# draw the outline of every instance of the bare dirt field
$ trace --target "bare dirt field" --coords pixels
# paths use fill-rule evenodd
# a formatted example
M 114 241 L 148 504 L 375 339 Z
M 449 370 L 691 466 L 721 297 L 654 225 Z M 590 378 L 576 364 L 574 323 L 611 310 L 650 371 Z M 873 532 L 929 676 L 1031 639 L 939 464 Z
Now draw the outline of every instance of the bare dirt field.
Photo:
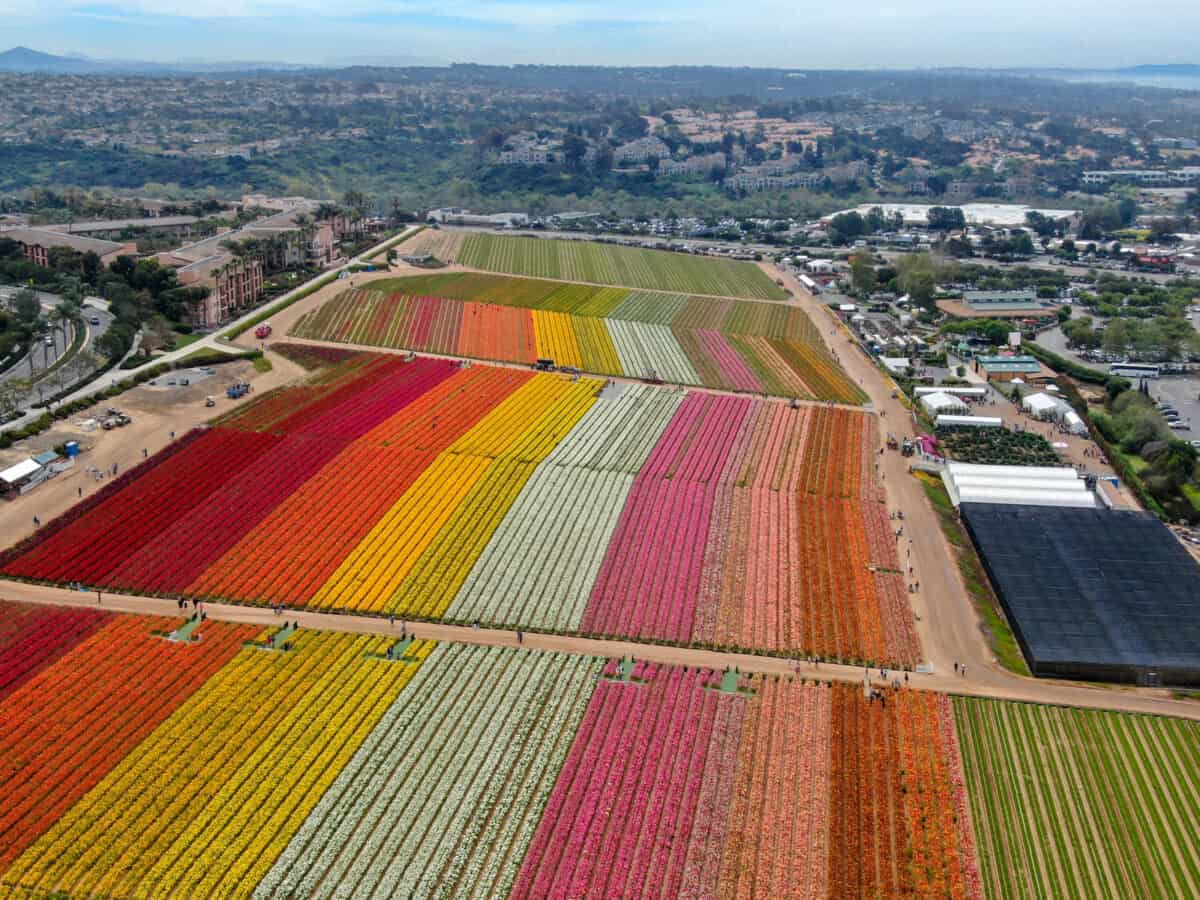
M 239 380 L 251 383 L 254 392 L 265 392 L 304 375 L 304 369 L 276 354 L 269 354 L 273 371 L 259 374 L 250 362 L 236 362 L 214 367 L 215 374 L 189 386 L 144 384 L 60 422 L 47 431 L 0 451 L 0 467 L 5 467 L 70 440 L 78 441 L 83 449 L 74 467 L 33 489 L 29 494 L 0 501 L 0 544 L 6 547 L 32 533 L 35 515 L 44 523 L 64 512 L 78 500 L 100 489 L 111 476 L 115 464 L 118 474 L 165 447 L 175 437 L 247 401 L 227 399 L 226 388 Z M 134 419 L 127 427 L 105 431 L 97 423 L 111 405 Z M 187 369 L 156 380 L 188 378 Z M 214 397 L 217 406 L 210 408 L 204 405 L 207 396 Z

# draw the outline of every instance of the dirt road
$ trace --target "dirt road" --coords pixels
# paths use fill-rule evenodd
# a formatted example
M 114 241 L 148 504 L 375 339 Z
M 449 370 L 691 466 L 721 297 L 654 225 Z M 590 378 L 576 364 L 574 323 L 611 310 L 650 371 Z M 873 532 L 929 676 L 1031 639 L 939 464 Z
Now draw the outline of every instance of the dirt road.
M 862 683 L 868 674 L 863 668 L 821 663 L 817 665 L 749 654 L 730 653 L 612 640 L 530 633 L 518 641 L 517 632 L 422 622 L 409 623 L 406 632 L 421 638 L 493 646 L 503 646 L 609 657 L 631 656 L 637 659 L 673 665 L 707 667 L 718 671 L 736 666 L 740 671 L 782 675 L 791 673 L 815 680 Z M 1166 715 L 1200 720 L 1200 703 L 1173 699 L 1166 691 L 1100 690 L 1055 684 L 1055 697 L 1049 700 L 1044 695 L 1044 682 L 1018 679 L 1004 691 L 998 691 L 972 677 L 956 677 L 952 674 L 909 673 L 910 688 L 1038 702 L 1053 702 L 1076 706 Z M 214 620 L 254 624 L 269 628 L 281 626 L 285 621 L 297 622 L 300 627 L 346 633 L 400 635 L 404 624 L 399 618 L 393 622 L 386 617 L 313 612 L 288 608 L 280 617 L 268 608 L 204 602 L 200 608 Z M 174 600 L 123 595 L 86 592 L 0 580 L 0 598 L 22 602 L 101 608 L 111 611 L 171 617 L 182 615 Z M 881 672 L 875 668 L 868 673 L 876 684 L 882 684 Z

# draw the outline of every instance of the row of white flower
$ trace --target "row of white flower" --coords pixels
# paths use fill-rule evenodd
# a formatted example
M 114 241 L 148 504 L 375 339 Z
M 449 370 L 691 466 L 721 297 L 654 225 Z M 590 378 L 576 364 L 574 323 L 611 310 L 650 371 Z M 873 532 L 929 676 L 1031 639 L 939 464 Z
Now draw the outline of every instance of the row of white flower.
M 601 663 L 593 658 L 486 647 L 439 645 L 325 794 L 258 887 L 256 896 L 356 897 L 385 896 L 430 897 L 484 886 L 489 895 L 504 895 L 512 883 L 594 685 Z

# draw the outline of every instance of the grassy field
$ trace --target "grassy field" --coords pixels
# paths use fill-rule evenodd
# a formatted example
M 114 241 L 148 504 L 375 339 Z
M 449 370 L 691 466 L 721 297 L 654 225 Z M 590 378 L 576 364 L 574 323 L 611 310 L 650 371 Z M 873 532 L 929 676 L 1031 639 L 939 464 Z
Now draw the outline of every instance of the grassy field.
M 457 258 L 465 265 L 489 271 L 644 289 L 708 295 L 762 299 L 783 299 L 786 295 L 762 270 L 750 262 L 699 257 L 690 255 L 588 242 L 541 239 L 485 234 L 469 234 L 463 242 Z
M 983 880 L 988 896 L 1000 898 L 1179 898 L 1200 896 L 1200 724 L 1190 721 L 999 701 L 955 698 L 955 714 L 962 749 Z

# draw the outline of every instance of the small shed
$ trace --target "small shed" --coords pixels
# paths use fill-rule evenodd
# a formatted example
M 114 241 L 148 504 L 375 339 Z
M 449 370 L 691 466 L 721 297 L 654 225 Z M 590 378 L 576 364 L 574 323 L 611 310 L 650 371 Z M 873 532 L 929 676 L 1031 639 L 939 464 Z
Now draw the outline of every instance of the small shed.
M 42 466 L 32 458 L 28 458 L 0 472 L 0 491 L 10 495 L 21 492 L 22 488 L 34 482 L 42 470 Z
M 1068 410 L 1063 419 L 1064 424 L 1071 433 L 1077 435 L 1085 435 L 1089 432 L 1087 425 L 1079 415 L 1073 410 Z

